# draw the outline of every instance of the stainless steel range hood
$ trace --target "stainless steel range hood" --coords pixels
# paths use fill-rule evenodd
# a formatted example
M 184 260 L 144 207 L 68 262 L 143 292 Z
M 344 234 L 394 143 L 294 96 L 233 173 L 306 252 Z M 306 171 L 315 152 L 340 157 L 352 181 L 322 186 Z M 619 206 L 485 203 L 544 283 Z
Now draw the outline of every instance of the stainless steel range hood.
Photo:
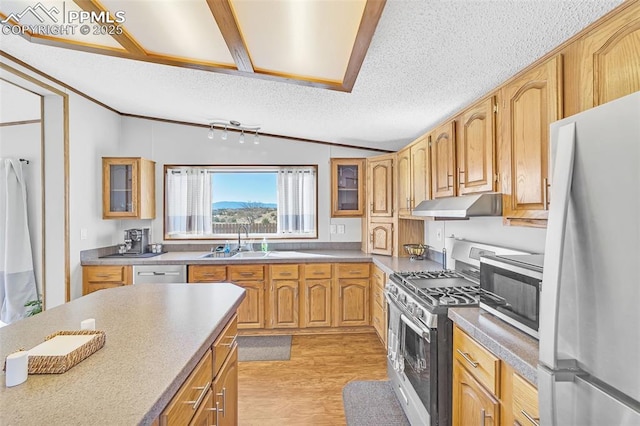
M 491 193 L 485 193 L 443 198 L 423 201 L 413 210 L 412 215 L 417 216 L 431 217 L 444 219 L 448 218 L 459 219 L 482 216 L 502 216 L 502 194 L 493 192 Z

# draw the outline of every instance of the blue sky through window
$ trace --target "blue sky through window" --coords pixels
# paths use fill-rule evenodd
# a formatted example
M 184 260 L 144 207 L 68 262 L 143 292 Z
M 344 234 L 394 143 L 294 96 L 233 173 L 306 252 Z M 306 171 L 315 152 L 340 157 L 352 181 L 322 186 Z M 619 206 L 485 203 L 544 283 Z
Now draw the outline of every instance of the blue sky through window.
M 225 173 L 215 172 L 212 178 L 212 202 L 229 201 L 246 202 L 277 203 L 277 172 Z

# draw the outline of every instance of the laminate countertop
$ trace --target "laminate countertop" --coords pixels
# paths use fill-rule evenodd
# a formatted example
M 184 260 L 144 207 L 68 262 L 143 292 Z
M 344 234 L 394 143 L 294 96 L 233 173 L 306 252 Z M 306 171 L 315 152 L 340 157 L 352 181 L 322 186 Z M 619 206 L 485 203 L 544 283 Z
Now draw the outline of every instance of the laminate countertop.
M 370 254 L 357 250 L 299 250 L 295 251 L 275 251 L 273 256 L 244 258 L 236 257 L 202 257 L 211 253 L 200 251 L 174 251 L 151 257 L 114 257 L 102 258 L 96 257 L 86 258 L 81 261 L 83 266 L 100 265 L 139 265 L 212 264 L 219 264 L 230 265 L 234 264 L 279 263 L 326 263 L 359 262 L 372 262 L 381 268 L 387 274 L 402 271 L 440 270 L 443 266 L 438 262 L 427 260 L 412 260 L 407 257 L 394 257 Z M 281 256 L 277 253 L 287 253 Z
M 46 336 L 62 330 L 80 330 L 80 321 L 95 317 L 97 330 L 105 331 L 106 341 L 102 348 L 63 374 L 29 375 L 27 381 L 17 386 L 6 388 L 4 376 L 0 390 L 0 425 L 30 425 L 37 424 L 60 425 L 102 424 L 117 425 L 151 424 L 160 414 L 234 314 L 245 296 L 245 290 L 232 284 L 201 284 L 197 285 L 171 284 L 142 284 L 95 292 L 0 329 L 0 354 L 3 358 L 21 348 L 29 349 L 44 341 Z

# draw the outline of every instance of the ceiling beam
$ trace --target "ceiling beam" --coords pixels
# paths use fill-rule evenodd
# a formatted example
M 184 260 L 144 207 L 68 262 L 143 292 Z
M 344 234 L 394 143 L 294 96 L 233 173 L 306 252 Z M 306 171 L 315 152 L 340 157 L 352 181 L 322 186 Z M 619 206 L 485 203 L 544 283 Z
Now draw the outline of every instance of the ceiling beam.
M 227 45 L 230 52 L 239 71 L 250 73 L 254 72 L 253 66 L 248 49 L 244 41 L 229 0 L 207 0 L 208 5 Z
M 351 92 L 356 80 L 367 52 L 379 20 L 387 0 L 367 0 L 363 13 L 359 28 L 356 37 L 351 55 L 343 81 L 343 87 L 347 92 Z
M 111 34 L 112 37 L 128 52 L 136 56 L 147 56 L 146 52 L 133 36 L 121 25 L 122 33 L 120 34 Z M 94 12 L 98 14 L 104 12 L 111 14 L 98 0 L 74 0 L 74 2 L 82 9 L 87 12 Z

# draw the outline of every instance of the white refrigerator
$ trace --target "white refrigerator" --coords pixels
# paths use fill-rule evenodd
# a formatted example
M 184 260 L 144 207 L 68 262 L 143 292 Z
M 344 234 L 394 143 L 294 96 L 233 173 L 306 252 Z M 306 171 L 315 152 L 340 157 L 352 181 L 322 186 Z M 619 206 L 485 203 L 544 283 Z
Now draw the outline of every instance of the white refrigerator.
M 640 426 L 640 92 L 633 94 L 551 124 L 552 181 L 540 307 L 538 384 L 541 424 L 546 426 L 627 425 Z

